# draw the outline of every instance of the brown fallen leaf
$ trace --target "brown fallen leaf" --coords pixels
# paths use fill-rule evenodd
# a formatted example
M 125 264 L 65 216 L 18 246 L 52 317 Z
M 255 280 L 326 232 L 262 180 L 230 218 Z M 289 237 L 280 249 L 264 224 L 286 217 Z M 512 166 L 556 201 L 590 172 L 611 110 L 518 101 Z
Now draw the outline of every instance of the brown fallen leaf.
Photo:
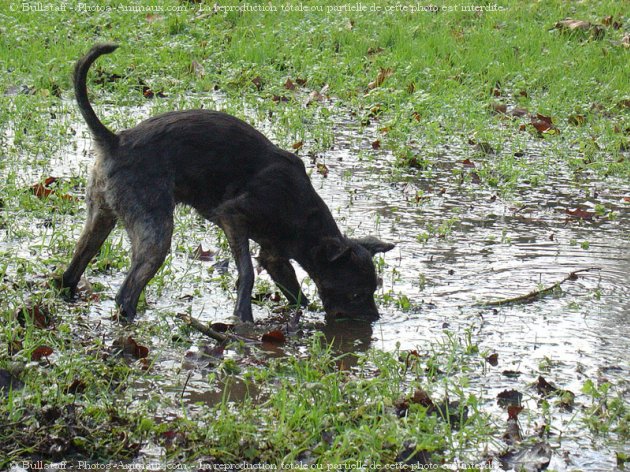
M 548 396 L 556 393 L 560 390 L 555 386 L 547 381 L 543 376 L 539 376 L 537 380 L 536 388 L 539 394 L 544 396 Z
M 508 409 L 508 419 L 511 420 L 515 420 L 517 419 L 519 414 L 523 411 L 524 407 L 515 405 L 509 405 L 507 411 Z
M 294 150 L 298 150 L 302 148 L 304 143 L 301 139 L 300 141 L 296 142 L 292 145 L 292 149 Z
M 516 444 L 522 442 L 522 436 L 519 425 L 517 420 L 508 419 L 505 433 L 503 435 L 503 439 L 509 444 Z
M 262 88 L 262 80 L 260 76 L 257 76 L 251 80 L 251 82 L 256 88 L 259 92 Z
M 150 99 L 154 98 L 155 97 L 159 98 L 163 98 L 167 96 L 163 91 L 154 92 L 141 78 L 138 82 L 140 87 L 141 87 L 142 94 L 145 98 Z
M 498 364 L 498 360 L 499 356 L 498 353 L 493 353 L 486 357 L 486 360 L 491 366 L 496 367 Z
M 570 18 L 566 18 L 566 19 L 559 21 L 555 24 L 555 28 L 566 33 L 573 33 L 577 32 L 588 33 L 591 38 L 598 39 L 604 38 L 605 30 L 603 26 L 589 22 Z
M 570 216 L 578 219 L 587 220 L 592 220 L 595 216 L 595 214 L 579 208 L 577 208 L 573 210 L 569 209 L 565 210 L 565 213 Z
M 427 392 L 420 388 L 417 388 L 414 392 L 410 399 L 411 403 L 418 404 L 428 408 L 434 406 L 434 404 Z
M 507 105 L 502 103 L 494 102 L 490 104 L 490 106 L 493 112 L 497 114 L 506 114 L 507 112 Z
M 287 79 L 284 85 L 284 88 L 288 90 L 294 90 L 296 89 L 296 85 L 292 82 L 290 78 L 287 78 Z
M 283 332 L 279 330 L 273 330 L 262 335 L 261 342 L 276 344 L 282 344 L 287 340 Z
M 87 387 L 87 384 L 82 380 L 78 378 L 75 378 L 72 382 L 72 383 L 66 386 L 63 391 L 67 394 L 74 394 L 83 393 Z
M 466 159 L 462 161 L 462 164 L 465 166 L 463 167 L 471 168 L 475 168 L 476 166 L 474 162 L 469 159 Z
M 309 94 L 308 100 L 307 98 L 306 104 L 307 106 L 316 101 L 321 102 L 325 99 L 324 98 L 318 91 L 314 90 Z
M 40 360 L 44 357 L 48 357 L 49 356 L 53 353 L 53 349 L 51 347 L 47 346 L 40 346 L 33 350 L 31 354 L 31 360 L 36 362 Z
M 371 143 L 372 149 L 376 150 L 380 149 L 381 145 L 381 144 L 380 140 L 376 140 Z
M 148 348 L 137 343 L 131 336 L 127 337 L 123 336 L 113 341 L 112 347 L 116 350 L 120 351 L 124 357 L 130 357 L 136 359 L 140 359 L 148 357 L 149 350 Z
M 571 30 L 569 31 L 579 30 L 588 31 L 592 27 L 591 23 L 586 21 L 573 19 L 571 18 L 566 18 L 566 19 L 559 21 L 555 24 L 555 28 L 562 30 Z
M 381 86 L 387 78 L 393 74 L 393 69 L 389 68 L 381 68 L 377 75 L 376 79 L 368 84 L 368 90 L 372 90 L 376 88 Z
M 553 124 L 551 117 L 540 114 L 535 115 L 537 116 L 531 118 L 531 124 L 537 131 L 541 133 L 545 132 L 556 131 L 557 129 Z
M 272 97 L 272 101 L 276 103 L 285 103 L 290 101 L 291 100 L 287 97 L 283 95 L 273 95 Z
M 76 198 L 72 196 L 65 194 L 59 194 L 53 184 L 57 183 L 59 179 L 55 177 L 48 177 L 41 183 L 37 183 L 31 186 L 30 190 L 37 198 L 44 199 L 48 198 L 53 195 L 60 199 L 65 200 L 76 200 Z
M 325 179 L 328 175 L 329 171 L 326 165 L 322 163 L 317 163 L 317 172 L 323 176 Z
M 45 184 L 37 183 L 39 184 L 35 184 L 30 188 L 32 189 L 32 193 L 37 197 L 41 199 L 43 199 L 47 198 L 54 193 L 54 190 L 45 186 Z
M 52 316 L 48 307 L 40 304 L 32 306 L 28 306 L 18 310 L 16 314 L 16 317 L 21 326 L 25 326 L 26 322 L 30 320 L 35 327 L 41 329 L 45 329 L 52 326 Z
M 516 107 L 518 108 L 515 108 L 510 111 L 510 115 L 514 116 L 515 117 L 520 117 L 527 116 L 529 113 L 528 109 Z

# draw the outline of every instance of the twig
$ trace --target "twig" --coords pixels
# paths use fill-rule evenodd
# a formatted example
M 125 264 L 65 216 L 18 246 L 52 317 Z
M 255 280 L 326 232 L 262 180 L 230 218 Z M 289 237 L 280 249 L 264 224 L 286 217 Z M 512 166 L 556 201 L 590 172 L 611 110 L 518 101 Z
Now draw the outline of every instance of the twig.
M 222 333 L 217 331 L 193 317 L 186 314 L 180 313 L 175 316 L 181 320 L 189 326 L 195 329 L 205 335 L 210 337 L 223 344 L 232 341 L 241 341 L 250 344 L 258 344 L 258 341 L 257 341 L 239 336 L 232 333 Z
M 182 313 L 178 313 L 176 316 L 185 323 L 203 334 L 208 336 L 216 340 L 221 343 L 225 343 L 229 340 L 228 336 L 213 329 L 196 319 L 189 315 Z
M 567 281 L 573 281 L 578 279 L 578 273 L 594 270 L 601 270 L 600 268 L 594 267 L 593 268 L 581 269 L 572 272 L 559 282 L 557 282 L 550 286 L 537 290 L 535 290 L 527 294 L 511 298 L 498 300 L 480 302 L 475 304 L 475 306 L 501 306 L 522 303 L 529 303 L 552 293 L 559 288 L 561 284 Z
M 182 398 L 183 399 L 184 394 L 187 387 L 190 379 L 193 373 L 192 371 L 189 371 L 184 385 L 181 392 L 180 397 L 180 402 Z

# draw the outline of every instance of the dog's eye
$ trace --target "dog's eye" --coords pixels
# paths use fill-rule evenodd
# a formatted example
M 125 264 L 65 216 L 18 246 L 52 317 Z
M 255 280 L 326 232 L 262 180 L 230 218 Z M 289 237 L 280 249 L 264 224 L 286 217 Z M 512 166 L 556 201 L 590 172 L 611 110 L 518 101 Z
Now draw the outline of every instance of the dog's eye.
M 349 300 L 353 302 L 359 301 L 362 297 L 362 293 L 358 292 L 357 293 L 353 293 L 348 295 Z

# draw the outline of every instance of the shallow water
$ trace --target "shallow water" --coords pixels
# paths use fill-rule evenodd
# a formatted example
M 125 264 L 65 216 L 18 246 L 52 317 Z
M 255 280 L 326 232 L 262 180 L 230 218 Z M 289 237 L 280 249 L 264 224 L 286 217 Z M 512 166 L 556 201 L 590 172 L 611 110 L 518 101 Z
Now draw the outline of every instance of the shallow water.
M 560 170 L 549 175 L 541 187 L 525 187 L 511 197 L 519 206 L 494 196 L 493 192 L 473 182 L 459 188 L 451 170 L 469 156 L 467 150 L 451 146 L 443 161 L 433 163 L 430 179 L 421 175 L 393 176 L 378 162 L 389 158 L 383 152 L 374 163 L 358 164 L 352 159 L 353 150 L 369 148 L 371 138 L 353 139 L 354 131 L 345 129 L 336 144 L 337 149 L 326 159 L 330 172 L 327 180 L 316 174 L 313 180 L 326 201 L 344 209 L 344 226 L 362 233 L 376 230 L 383 239 L 396 242 L 398 247 L 384 257 L 390 266 L 384 285 L 412 299 L 412 309 L 405 311 L 382 307 L 382 318 L 374 327 L 371 345 L 384 349 L 414 349 L 443 337 L 445 328 L 461 337 L 468 328 L 481 349 L 500 354 L 496 375 L 481 380 L 490 400 L 503 389 L 518 389 L 536 380 L 542 363 L 550 360 L 553 366 L 544 377 L 577 394 L 586 378 L 608 379 L 620 385 L 629 400 L 630 304 L 630 187 L 627 182 L 601 182 L 587 175 L 578 184 Z M 566 424 L 566 418 L 554 418 L 555 425 L 566 435 L 561 450 L 568 452 L 566 460 L 556 452 L 549 467 L 560 471 L 574 466 L 586 470 L 610 470 L 615 467 L 614 453 L 580 434 L 578 425 Z M 475 306 L 479 302 L 513 298 L 561 281 L 573 271 L 587 269 L 576 281 L 564 281 L 561 292 L 530 303 L 486 308 Z M 596 203 L 615 213 L 614 219 L 596 216 L 592 220 L 574 219 L 565 212 L 578 207 L 593 213 Z M 425 243 L 416 239 L 431 224 L 436 227 L 454 217 L 456 221 L 444 237 L 430 237 Z M 547 150 L 534 137 L 528 145 L 528 158 L 536 160 Z M 501 370 L 517 370 L 523 373 L 517 381 L 500 375 Z M 418 189 L 428 198 L 419 205 L 414 198 Z M 337 178 L 350 168 L 351 179 Z M 629 450 L 628 444 L 618 444 L 616 450 Z M 378 228 L 366 225 L 379 219 Z M 353 195 L 353 204 L 348 204 L 347 195 Z M 395 268 L 397 276 L 391 278 L 391 267 Z
M 464 147 L 451 142 L 432 163 L 429 171 L 392 171 L 392 157 L 387 151 L 371 151 L 371 142 L 380 136 L 374 127 L 361 130 L 342 117 L 336 123 L 334 148 L 316 157 L 330 169 L 327 178 L 318 173 L 304 150 L 299 151 L 311 173 L 314 186 L 328 204 L 343 231 L 354 236 L 373 234 L 398 246 L 385 255 L 384 282 L 380 294 L 405 295 L 412 305 L 405 311 L 394 304 L 381 304 L 382 319 L 372 326 L 342 324 L 325 326 L 322 331 L 343 350 L 386 349 L 418 349 L 444 337 L 447 330 L 460 338 L 469 332 L 482 351 L 499 353 L 499 366 L 477 385 L 489 400 L 487 407 L 501 417 L 505 415 L 494 402 L 497 393 L 512 388 L 521 391 L 539 376 L 541 362 L 551 365 L 544 378 L 577 394 L 586 379 L 608 378 L 630 397 L 629 373 L 630 325 L 630 204 L 624 198 L 630 197 L 628 182 L 601 181 L 587 174 L 578 182 L 560 168 L 549 171 L 543 186 L 524 186 L 508 197 L 497 198 L 494 191 L 471 181 L 461 184 L 453 169 L 471 173 L 461 162 L 470 157 L 478 167 L 493 156 L 474 156 Z M 220 288 L 208 273 L 211 263 L 192 260 L 190 254 L 200 242 L 205 248 L 217 246 L 215 231 L 185 210 L 178 212 L 178 225 L 186 229 L 175 233 L 172 260 L 174 286 L 158 293 L 151 288 L 149 307 L 137 322 L 151 322 L 157 311 L 187 311 L 205 321 L 230 321 L 234 295 Z M 611 470 L 614 466 L 614 450 L 630 452 L 627 444 L 603 445 L 582 434 L 578 424 L 566 422 L 570 414 L 552 419 L 564 435 L 549 467 L 557 469 Z M 212 403 L 221 399 L 221 392 L 208 392 L 204 372 L 193 362 L 181 361 L 181 353 L 166 349 L 159 367 L 178 379 L 164 378 L 163 390 L 189 376 L 184 401 Z M 89 140 L 80 131 L 78 149 L 51 159 L 45 172 L 62 177 L 84 175 L 91 161 Z M 584 269 L 577 280 L 562 282 L 562 291 L 531 303 L 483 308 L 478 303 L 520 296 L 563 280 L 571 272 Z M 533 136 L 527 143 L 525 160 L 542 161 L 554 150 Z M 593 213 L 598 204 L 616 217 L 595 216 L 590 220 L 575 219 L 565 212 L 578 207 Z M 91 280 L 103 283 L 114 294 L 124 274 L 89 275 Z M 94 305 L 92 316 L 107 319 L 114 305 L 110 301 Z M 256 320 L 269 318 L 268 308 L 254 307 Z M 517 380 L 501 375 L 502 370 L 519 370 L 522 374 Z M 306 313 L 305 320 L 321 320 L 321 313 Z M 441 225 L 446 229 L 441 236 L 431 232 Z M 528 403 L 536 409 L 533 388 Z M 418 239 L 423 233 L 431 233 L 425 242 Z M 17 248 L 18 252 L 28 255 L 28 248 Z M 258 127 L 269 130 L 273 125 L 266 123 Z M 416 200 L 418 190 L 424 198 Z

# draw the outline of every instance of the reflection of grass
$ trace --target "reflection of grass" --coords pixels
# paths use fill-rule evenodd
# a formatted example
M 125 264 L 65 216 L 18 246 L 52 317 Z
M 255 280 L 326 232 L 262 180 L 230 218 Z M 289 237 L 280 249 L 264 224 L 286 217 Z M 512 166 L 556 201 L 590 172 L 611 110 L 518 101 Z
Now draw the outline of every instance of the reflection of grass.
M 437 225 L 431 222 L 427 222 L 425 231 L 417 236 L 417 240 L 421 242 L 426 242 L 432 238 L 446 238 L 450 236 L 454 231 L 456 227 L 462 220 L 458 217 L 451 217 L 438 224 Z

